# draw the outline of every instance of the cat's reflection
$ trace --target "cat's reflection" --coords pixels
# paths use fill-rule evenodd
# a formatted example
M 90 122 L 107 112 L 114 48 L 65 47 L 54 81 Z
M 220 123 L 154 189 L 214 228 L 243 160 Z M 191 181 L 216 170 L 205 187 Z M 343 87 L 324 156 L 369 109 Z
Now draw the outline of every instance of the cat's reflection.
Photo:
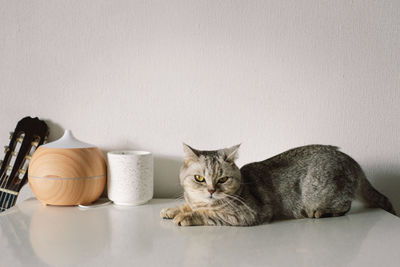
M 267 266 L 277 264 L 284 266 L 342 266 L 351 262 L 358 253 L 363 242 L 369 231 L 380 219 L 376 216 L 371 216 L 371 213 L 360 213 L 349 216 L 321 219 L 310 219 L 281 221 L 254 227 L 174 227 L 175 231 L 184 237 L 185 242 L 184 249 L 184 260 L 183 265 L 200 266 L 223 266 L 227 264 L 233 264 L 237 266 Z M 241 250 L 244 246 L 245 252 Z

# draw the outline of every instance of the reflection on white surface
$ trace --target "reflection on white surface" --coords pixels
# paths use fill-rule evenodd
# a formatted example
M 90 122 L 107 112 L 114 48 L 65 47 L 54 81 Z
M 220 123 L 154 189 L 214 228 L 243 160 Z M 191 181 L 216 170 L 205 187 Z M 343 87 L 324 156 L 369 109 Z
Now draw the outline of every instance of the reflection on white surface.
M 268 266 L 268 262 L 275 267 L 277 263 L 281 266 L 348 266 L 359 253 L 360 246 L 368 236 L 368 232 L 379 219 L 373 216 L 366 221 L 364 216 L 354 215 L 350 217 L 334 218 L 319 220 L 312 220 L 308 219 L 293 221 L 294 220 L 275 222 L 271 224 L 247 228 L 229 227 L 218 227 L 194 228 L 189 231 L 185 228 L 171 227 L 178 236 L 182 237 L 185 245 L 182 249 L 183 260 L 182 264 L 186 266 L 224 266 L 228 264 L 240 266 L 257 266 L 261 265 Z
M 112 223 L 110 229 L 111 233 L 110 248 L 110 256 L 113 260 L 113 263 L 117 265 L 131 265 L 137 263 L 139 257 L 141 262 L 145 261 L 149 258 L 154 257 L 153 252 L 154 252 L 153 243 L 154 235 L 152 234 L 154 230 L 152 220 L 154 220 L 151 212 L 149 212 L 145 209 L 132 206 L 123 206 L 113 205 L 113 208 L 108 210 L 108 214 L 112 219 Z M 132 211 L 136 211 L 133 214 Z
M 102 252 L 108 242 L 109 236 L 109 224 L 107 214 L 94 210 L 90 210 L 82 211 L 75 207 L 67 211 L 64 207 L 60 207 L 39 205 L 33 213 L 29 228 L 29 239 L 32 247 L 36 255 L 44 262 L 50 265 L 71 265 L 79 263 L 84 263 L 91 258 Z
M 384 266 L 398 266 L 400 258 L 396 248 L 400 247 L 400 222 L 398 218 L 384 211 L 377 209 L 352 211 L 348 216 L 322 219 L 309 219 L 281 221 L 254 227 L 178 227 L 169 220 L 163 220 L 158 216 L 161 209 L 178 203 L 170 200 L 152 200 L 149 204 L 133 207 L 121 207 L 112 205 L 85 210 L 74 207 L 61 207 L 43 206 L 36 200 L 28 200 L 0 215 L 0 249 L 2 253 L 2 263 L 6 265 L 21 266 L 160 266 L 331 266 L 365 266 L 370 264 Z

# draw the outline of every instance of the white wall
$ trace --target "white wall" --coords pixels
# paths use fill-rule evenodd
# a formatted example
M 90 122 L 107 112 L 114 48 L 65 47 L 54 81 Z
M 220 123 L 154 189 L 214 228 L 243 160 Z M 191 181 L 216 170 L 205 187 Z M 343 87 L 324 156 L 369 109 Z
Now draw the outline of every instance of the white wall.
M 334 144 L 358 160 L 376 187 L 391 198 L 400 213 L 400 147 L 399 143 L 400 117 L 400 1 L 347 1 L 112 1 L 28 1 L 10 1 L 0 0 L 0 144 L 8 144 L 7 134 L 21 117 L 33 114 L 49 121 L 52 139 L 59 137 L 63 128 L 70 128 L 79 139 L 98 145 L 102 150 L 127 149 L 144 149 L 152 151 L 156 157 L 156 197 L 172 196 L 179 191 L 177 175 L 184 141 L 197 148 L 213 149 L 242 143 L 240 165 L 252 161 L 261 160 L 295 146 L 313 143 Z

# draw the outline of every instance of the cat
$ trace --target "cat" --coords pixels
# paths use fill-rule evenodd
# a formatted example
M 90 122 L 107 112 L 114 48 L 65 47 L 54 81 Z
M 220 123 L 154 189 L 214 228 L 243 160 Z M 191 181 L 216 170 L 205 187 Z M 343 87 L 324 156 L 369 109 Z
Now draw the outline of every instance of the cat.
M 239 169 L 235 163 L 238 156 L 239 145 L 223 149 L 211 151 L 201 151 L 184 144 L 184 163 L 180 171 L 180 182 L 184 189 L 184 197 L 186 202 L 183 206 L 163 209 L 160 214 L 162 218 L 171 219 L 179 226 L 202 225 L 251 226 L 266 223 L 272 220 L 283 219 L 318 218 L 336 216 L 342 216 L 350 210 L 352 199 L 359 199 L 371 207 L 379 207 L 395 215 L 393 207 L 388 198 L 374 189 L 367 179 L 358 163 L 349 156 L 339 151 L 338 147 L 323 145 L 309 145 L 292 149 L 266 160 L 248 164 Z

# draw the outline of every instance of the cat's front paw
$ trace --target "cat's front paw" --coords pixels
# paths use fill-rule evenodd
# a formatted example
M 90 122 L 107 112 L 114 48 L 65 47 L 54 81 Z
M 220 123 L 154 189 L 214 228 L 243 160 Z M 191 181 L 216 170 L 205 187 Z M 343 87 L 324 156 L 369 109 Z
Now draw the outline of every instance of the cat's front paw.
M 160 215 L 162 218 L 167 219 L 173 219 L 179 211 L 177 208 L 165 208 L 161 210 Z
M 202 223 L 195 219 L 195 218 L 192 213 L 180 213 L 176 215 L 173 220 L 174 223 L 180 226 L 188 226 L 199 225 L 203 225 Z

